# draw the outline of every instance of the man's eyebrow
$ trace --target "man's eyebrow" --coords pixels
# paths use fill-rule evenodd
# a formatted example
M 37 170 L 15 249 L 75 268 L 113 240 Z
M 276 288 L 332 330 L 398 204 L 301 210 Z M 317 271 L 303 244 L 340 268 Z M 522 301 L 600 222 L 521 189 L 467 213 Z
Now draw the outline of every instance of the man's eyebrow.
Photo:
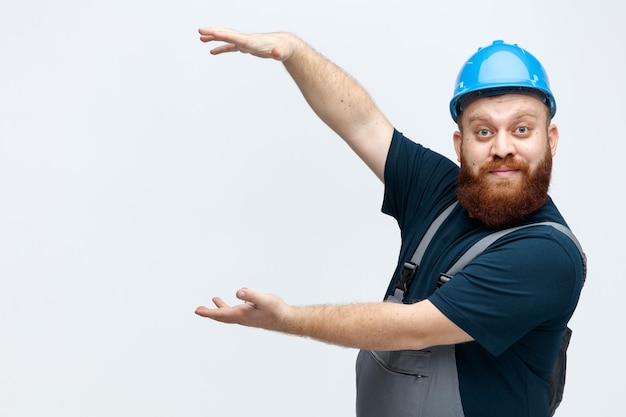
M 468 123 L 481 122 L 489 122 L 490 120 L 491 119 L 487 116 L 478 115 L 476 116 L 472 116 L 468 118 Z
M 468 123 L 480 122 L 487 123 L 491 122 L 492 117 L 485 115 L 480 114 L 478 115 L 470 116 L 468 119 Z M 519 111 L 510 118 L 518 120 L 523 118 L 527 118 L 538 119 L 537 115 L 529 112 L 523 111 Z
M 515 114 L 514 117 L 515 118 L 519 119 L 528 117 L 526 118 L 538 119 L 538 115 L 533 113 L 521 111 L 520 112 Z

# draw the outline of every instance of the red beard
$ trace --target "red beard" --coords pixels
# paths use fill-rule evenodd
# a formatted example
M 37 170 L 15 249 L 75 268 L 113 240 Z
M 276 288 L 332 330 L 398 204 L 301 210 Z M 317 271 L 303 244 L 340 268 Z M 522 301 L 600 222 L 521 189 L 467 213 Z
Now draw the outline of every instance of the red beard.
M 466 209 L 471 217 L 479 220 L 490 228 L 500 228 L 510 226 L 515 224 L 536 211 L 545 204 L 550 183 L 552 167 L 552 156 L 549 148 L 547 148 L 545 157 L 533 172 L 530 172 L 528 164 L 515 161 L 513 157 L 508 156 L 504 159 L 497 158 L 487 163 L 481 167 L 477 176 L 473 174 L 463 158 L 457 182 L 457 197 L 462 206 Z M 522 182 L 502 180 L 495 183 L 487 179 L 488 171 L 504 165 L 521 170 L 522 176 Z

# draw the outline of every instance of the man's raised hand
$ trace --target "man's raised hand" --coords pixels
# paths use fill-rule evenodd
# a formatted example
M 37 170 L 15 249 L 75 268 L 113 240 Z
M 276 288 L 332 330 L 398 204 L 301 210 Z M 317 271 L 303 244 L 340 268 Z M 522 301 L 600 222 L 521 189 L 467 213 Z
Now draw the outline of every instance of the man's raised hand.
M 292 55 L 299 39 L 295 36 L 289 33 L 280 32 L 260 34 L 245 34 L 231 29 L 206 27 L 199 29 L 200 36 L 200 40 L 206 43 L 216 41 L 224 42 L 225 43 L 210 50 L 211 54 L 216 55 L 228 52 L 237 52 L 246 53 L 263 58 L 271 58 L 280 61 L 285 61 Z

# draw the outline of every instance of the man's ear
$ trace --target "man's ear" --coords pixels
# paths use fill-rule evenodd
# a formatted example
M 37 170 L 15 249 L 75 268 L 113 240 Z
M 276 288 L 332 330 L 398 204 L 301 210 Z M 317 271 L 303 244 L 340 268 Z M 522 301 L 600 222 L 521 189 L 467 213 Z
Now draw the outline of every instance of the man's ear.
M 453 135 L 453 139 L 455 151 L 457 155 L 457 160 L 460 164 L 461 160 L 461 151 L 462 139 L 462 135 L 460 131 L 455 131 Z
M 548 128 L 548 142 L 551 152 L 552 156 L 554 157 L 556 153 L 559 137 L 559 132 L 557 126 L 553 124 L 551 124 Z

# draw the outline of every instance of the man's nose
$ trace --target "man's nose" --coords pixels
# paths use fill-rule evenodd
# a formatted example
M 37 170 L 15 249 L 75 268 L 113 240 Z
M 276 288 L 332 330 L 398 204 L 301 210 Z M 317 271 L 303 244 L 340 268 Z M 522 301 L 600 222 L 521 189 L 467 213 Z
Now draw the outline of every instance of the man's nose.
M 510 155 L 514 155 L 515 153 L 514 139 L 506 132 L 498 132 L 494 137 L 492 142 L 491 155 L 495 157 L 499 157 L 503 159 Z

